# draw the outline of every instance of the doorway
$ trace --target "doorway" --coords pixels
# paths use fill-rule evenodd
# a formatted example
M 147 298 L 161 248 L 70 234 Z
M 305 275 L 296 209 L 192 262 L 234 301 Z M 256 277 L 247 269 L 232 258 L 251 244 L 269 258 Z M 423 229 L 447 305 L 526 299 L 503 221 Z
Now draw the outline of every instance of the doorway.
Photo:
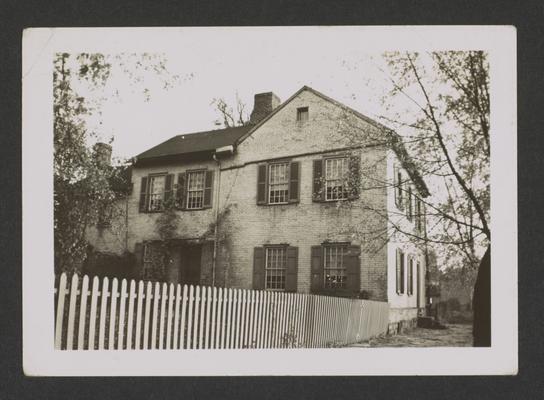
M 185 245 L 180 247 L 179 275 L 181 284 L 194 285 L 200 284 L 201 272 L 201 267 L 202 245 Z

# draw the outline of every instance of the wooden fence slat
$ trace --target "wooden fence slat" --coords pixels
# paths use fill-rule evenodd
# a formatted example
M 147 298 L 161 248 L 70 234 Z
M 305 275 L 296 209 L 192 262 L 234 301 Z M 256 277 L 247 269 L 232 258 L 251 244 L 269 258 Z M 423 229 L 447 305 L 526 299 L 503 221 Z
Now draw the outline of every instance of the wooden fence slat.
M 223 348 L 222 346 L 222 342 L 224 335 L 224 318 L 225 320 L 224 311 L 224 292 L 226 289 L 219 287 L 217 291 L 217 301 L 216 322 L 217 326 L 215 336 L 215 344 L 214 348 L 219 349 Z
M 167 304 L 166 327 L 166 349 L 171 349 L 172 343 L 172 331 L 173 309 L 173 305 L 175 296 L 174 291 L 174 286 L 172 282 L 167 288 L 168 290 L 167 299 L 168 303 Z
M 231 316 L 233 316 L 233 311 L 232 313 L 233 305 L 233 292 L 232 288 L 229 288 L 227 292 L 228 297 L 227 298 L 227 316 L 225 330 L 225 345 L 222 347 L 228 349 L 232 348 L 231 343 L 231 332 L 232 322 L 234 318 L 231 319 Z
M 179 339 L 179 323 L 180 313 L 181 291 L 181 285 L 176 283 L 175 288 L 175 295 L 174 308 L 173 335 L 173 341 L 172 343 L 173 349 L 178 349 Z
M 211 316 L 211 325 L 209 333 L 210 337 L 209 347 L 207 346 L 208 349 L 214 349 L 215 347 L 216 324 L 216 310 L 218 301 L 217 300 L 217 288 L 213 286 L 212 293 Z
M 150 347 L 152 350 L 156 348 L 157 344 L 157 330 L 159 306 L 159 302 L 161 298 L 160 291 L 160 282 L 155 282 L 153 294 L 153 306 L 152 310 L 151 331 L 151 343 Z
M 108 293 L 109 285 L 109 279 L 106 277 L 103 278 L 102 286 L 100 294 L 101 298 L 100 309 L 99 328 L 98 345 L 98 349 L 100 350 L 104 349 L 105 338 L 106 334 L 105 329 L 106 331 L 106 322 L 107 304 L 107 300 L 109 296 L 109 291 Z
M 78 339 L 77 350 L 84 350 L 85 333 L 87 312 L 87 301 L 89 293 L 89 276 L 85 275 L 82 281 L 81 295 L 80 304 L 79 321 L 78 328 Z
M 187 332 L 186 336 L 187 340 L 187 349 L 192 349 L 193 347 L 192 336 L 192 323 L 194 318 L 193 313 L 195 298 L 196 291 L 193 287 L 193 285 L 191 285 L 189 290 L 188 307 L 188 313 Z
M 159 340 L 158 349 L 164 349 L 164 341 L 166 309 L 166 302 L 168 295 L 168 285 L 163 282 L 162 289 L 160 292 L 161 296 L 160 307 L 160 313 L 158 314 L 159 322 Z
M 136 295 L 135 291 L 136 289 L 136 284 L 134 280 L 131 280 L 128 293 L 128 313 L 127 324 L 126 345 L 125 349 L 133 349 L 132 343 L 133 335 L 134 311 L 134 302 Z
M 117 303 L 118 289 L 118 281 L 116 277 L 112 281 L 112 286 L 110 307 L 110 311 L 109 315 L 110 315 L 109 326 L 108 349 L 114 349 L 115 339 L 116 310 Z
M 136 319 L 135 340 L 135 346 L 134 348 L 138 350 L 142 348 L 142 338 L 141 334 L 142 322 L 142 317 L 144 305 L 143 301 L 145 296 L 144 293 L 144 282 L 140 281 L 138 285 L 137 309 Z M 147 304 L 147 299 L 146 302 Z
M 205 334 L 204 347 L 202 348 L 209 349 L 210 342 L 209 338 L 210 334 L 210 315 L 213 298 L 212 300 L 212 288 L 208 286 L 207 294 L 206 307 L 205 328 Z
M 125 278 L 121 282 L 120 302 L 119 315 L 119 320 L 117 340 L 117 350 L 124 350 L 124 342 L 125 320 L 125 312 L 127 293 L 127 282 Z
M 226 318 L 227 304 L 226 300 L 227 292 L 227 288 L 222 288 L 218 290 L 222 291 L 221 292 L 221 297 L 220 295 L 221 301 L 221 335 L 219 338 L 219 346 L 217 346 L 221 349 L 225 349 L 225 340 Z
M 89 321 L 88 349 L 93 350 L 95 349 L 96 320 L 97 312 L 97 307 L 99 288 L 99 278 L 95 276 L 93 279 L 92 291 L 91 296 L 91 301 Z
M 245 338 L 247 348 L 252 348 L 251 335 L 252 337 L 252 327 L 254 315 L 255 298 L 254 300 L 255 291 L 248 291 L 247 302 L 247 312 Z
M 259 290 L 256 294 L 256 315 L 254 320 L 253 339 L 256 349 L 259 349 L 261 345 L 261 341 L 262 323 L 262 309 L 263 301 L 262 303 L 264 292 Z
M 143 341 L 143 350 L 148 349 L 149 345 L 149 330 L 150 326 L 151 306 L 151 300 L 153 296 L 152 293 L 152 282 L 147 282 L 145 297 L 145 310 L 143 324 L 144 324 Z
M 240 342 L 239 334 L 240 306 L 239 297 L 241 293 L 239 289 L 233 289 L 233 309 L 232 332 L 232 346 L 230 347 L 235 349 L 239 348 Z
M 200 287 L 196 285 L 195 291 L 194 312 L 193 323 L 194 327 L 193 329 L 192 348 L 197 349 L 198 347 L 198 331 L 199 323 L 200 301 L 201 297 L 200 292 Z
M 207 295 L 208 295 L 207 287 L 202 287 L 201 291 L 200 308 L 199 319 L 198 324 L 199 322 L 198 328 L 199 326 L 198 333 L 198 349 L 202 349 L 203 347 L 204 322 L 205 314 L 206 309 L 205 309 L 207 302 L 208 304 L 208 299 Z
M 68 350 L 73 350 L 74 324 L 75 321 L 76 303 L 78 295 L 78 290 L 79 278 L 77 274 L 72 275 L 69 300 L 68 317 L 67 335 L 66 348 Z
M 185 335 L 186 331 L 185 326 L 186 316 L 188 307 L 189 289 L 187 285 L 184 285 L 183 288 L 181 304 L 181 313 L 180 328 L 179 336 L 180 334 L 179 347 L 180 349 L 184 349 L 185 343 Z M 190 295 L 192 298 L 192 285 Z M 189 337 L 189 332 L 187 329 L 187 337 Z M 188 330 L 191 327 L 189 326 Z
M 62 273 L 60 278 L 57 305 L 57 309 L 55 331 L 55 349 L 61 349 L 62 341 L 63 324 L 64 316 L 64 305 L 66 293 L 66 286 L 67 278 L 66 273 Z

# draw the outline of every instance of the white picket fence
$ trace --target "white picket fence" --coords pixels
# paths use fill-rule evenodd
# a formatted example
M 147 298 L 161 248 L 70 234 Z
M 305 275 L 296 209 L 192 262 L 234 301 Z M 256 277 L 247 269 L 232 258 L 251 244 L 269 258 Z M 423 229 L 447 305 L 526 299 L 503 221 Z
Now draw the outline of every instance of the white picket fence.
M 120 283 L 116 278 L 112 280 L 95 277 L 91 281 L 88 276 L 72 275 L 69 287 L 67 274 L 62 274 L 55 289 L 55 349 L 85 350 L 102 349 L 199 349 L 288 348 L 299 347 L 312 348 L 340 346 L 364 340 L 387 331 L 389 307 L 387 303 L 365 300 L 340 298 L 305 294 L 250 290 L 148 282 L 123 279 Z

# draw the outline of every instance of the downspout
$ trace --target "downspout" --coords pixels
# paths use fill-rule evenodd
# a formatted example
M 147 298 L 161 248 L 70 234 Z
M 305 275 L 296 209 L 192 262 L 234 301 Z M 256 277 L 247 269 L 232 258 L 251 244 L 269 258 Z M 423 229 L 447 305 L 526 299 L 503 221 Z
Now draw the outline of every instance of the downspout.
M 216 203 L 215 212 L 214 235 L 213 257 L 212 260 L 212 287 L 215 287 L 216 265 L 217 261 L 218 233 L 219 211 L 220 190 L 221 184 L 221 165 L 220 161 L 214 153 L 213 158 L 216 162 L 218 167 L 217 191 L 215 205 Z

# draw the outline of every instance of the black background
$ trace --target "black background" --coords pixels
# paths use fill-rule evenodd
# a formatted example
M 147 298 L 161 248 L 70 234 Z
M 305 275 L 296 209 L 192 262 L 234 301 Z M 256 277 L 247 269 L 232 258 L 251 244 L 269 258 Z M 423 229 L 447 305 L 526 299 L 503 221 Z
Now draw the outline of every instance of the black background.
M 1 283 L 0 326 L 0 399 L 161 399 L 165 398 L 188 399 L 198 398 L 321 399 L 395 398 L 412 399 L 499 399 L 503 398 L 544 399 L 544 372 L 542 366 L 544 342 L 543 332 L 544 300 L 542 213 L 544 180 L 543 163 L 544 108 L 542 78 L 544 71 L 544 5 L 543 1 L 525 2 L 503 1 L 343 1 L 275 1 L 263 2 L 215 0 L 211 1 L 53 1 L 0 1 L 1 37 L 0 55 L 1 95 L 0 169 L 2 176 L 0 211 L 1 230 L 0 249 Z M 519 375 L 515 377 L 332 377 L 126 378 L 26 378 L 22 372 L 21 285 L 22 246 L 21 237 L 21 56 L 22 30 L 27 27 L 173 26 L 342 25 L 421 25 L 514 25 L 517 29 L 518 59 L 518 141 L 519 363 Z

